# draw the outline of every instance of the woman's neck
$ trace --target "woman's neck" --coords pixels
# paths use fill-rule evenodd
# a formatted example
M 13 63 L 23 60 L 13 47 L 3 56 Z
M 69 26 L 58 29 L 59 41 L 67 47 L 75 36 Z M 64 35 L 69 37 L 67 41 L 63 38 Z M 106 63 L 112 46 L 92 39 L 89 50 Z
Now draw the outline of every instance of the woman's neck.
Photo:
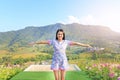
M 63 41 L 61 38 L 60 40 L 58 39 L 59 42 Z

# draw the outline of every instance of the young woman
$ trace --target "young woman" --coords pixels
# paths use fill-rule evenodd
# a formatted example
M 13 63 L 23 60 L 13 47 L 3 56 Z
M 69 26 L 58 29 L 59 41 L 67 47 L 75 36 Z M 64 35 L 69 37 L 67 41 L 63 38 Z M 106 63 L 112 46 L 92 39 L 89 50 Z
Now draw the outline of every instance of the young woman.
M 64 80 L 65 80 L 65 74 L 68 67 L 68 63 L 65 51 L 68 44 L 69 45 L 76 45 L 86 47 L 91 47 L 91 46 L 87 44 L 83 44 L 78 42 L 76 42 L 65 40 L 65 34 L 63 30 L 64 29 L 58 29 L 56 33 L 56 40 L 41 41 L 33 43 L 34 44 L 48 44 L 53 46 L 54 50 L 53 59 L 52 60 L 51 69 L 53 70 L 55 78 L 55 80 L 61 80 L 59 79 Z M 59 76 L 59 72 L 60 70 L 60 74 Z

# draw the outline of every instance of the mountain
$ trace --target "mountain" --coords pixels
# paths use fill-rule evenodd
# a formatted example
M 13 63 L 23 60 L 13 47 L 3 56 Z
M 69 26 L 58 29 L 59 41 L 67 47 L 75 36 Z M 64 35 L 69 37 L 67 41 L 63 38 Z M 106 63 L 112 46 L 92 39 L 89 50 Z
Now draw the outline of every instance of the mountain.
M 30 42 L 32 41 L 43 40 L 55 39 L 56 31 L 57 29 L 61 28 L 65 31 L 66 37 L 66 39 L 80 42 L 84 43 L 88 43 L 92 45 L 93 46 L 104 47 L 108 47 L 113 49 L 120 48 L 118 47 L 119 45 L 117 44 L 120 44 L 120 33 L 112 31 L 110 28 L 104 26 L 94 25 L 84 25 L 76 23 L 70 24 L 66 24 L 66 25 L 59 23 L 55 23 L 57 24 L 52 24 L 50 25 L 37 27 L 33 26 L 26 27 L 26 28 L 15 31 L 1 32 L 0 33 L 0 48 L 13 46 L 14 45 L 16 44 L 20 46 L 19 47 L 25 46 Z

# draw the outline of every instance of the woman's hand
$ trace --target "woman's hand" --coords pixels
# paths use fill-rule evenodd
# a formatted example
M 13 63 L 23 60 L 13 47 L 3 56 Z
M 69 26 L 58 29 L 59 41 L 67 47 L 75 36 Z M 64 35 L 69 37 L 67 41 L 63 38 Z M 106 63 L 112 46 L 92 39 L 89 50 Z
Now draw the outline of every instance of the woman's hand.
M 93 47 L 89 45 L 89 44 L 85 45 L 89 48 L 91 48 Z

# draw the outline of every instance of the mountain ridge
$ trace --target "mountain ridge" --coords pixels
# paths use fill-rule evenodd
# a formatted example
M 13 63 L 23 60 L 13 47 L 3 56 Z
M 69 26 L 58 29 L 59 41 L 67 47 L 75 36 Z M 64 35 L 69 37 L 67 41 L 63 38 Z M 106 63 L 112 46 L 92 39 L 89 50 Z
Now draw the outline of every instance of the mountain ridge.
M 28 43 L 32 41 L 43 40 L 55 39 L 56 30 L 62 28 L 65 32 L 66 36 L 66 40 L 67 39 L 80 42 L 86 43 L 90 43 L 95 46 L 104 47 L 108 46 L 112 47 L 111 44 L 115 47 L 118 46 L 114 43 L 119 43 L 120 41 L 120 33 L 112 31 L 109 27 L 102 26 L 96 25 L 84 25 L 76 23 L 71 24 L 67 24 L 55 23 L 57 24 L 52 24 L 44 26 L 37 26 L 39 27 L 31 26 L 25 27 L 24 29 L 20 29 L 20 30 L 4 32 L 0 32 L 0 47 L 7 47 L 11 46 L 15 44 L 18 44 L 20 46 L 24 46 Z

